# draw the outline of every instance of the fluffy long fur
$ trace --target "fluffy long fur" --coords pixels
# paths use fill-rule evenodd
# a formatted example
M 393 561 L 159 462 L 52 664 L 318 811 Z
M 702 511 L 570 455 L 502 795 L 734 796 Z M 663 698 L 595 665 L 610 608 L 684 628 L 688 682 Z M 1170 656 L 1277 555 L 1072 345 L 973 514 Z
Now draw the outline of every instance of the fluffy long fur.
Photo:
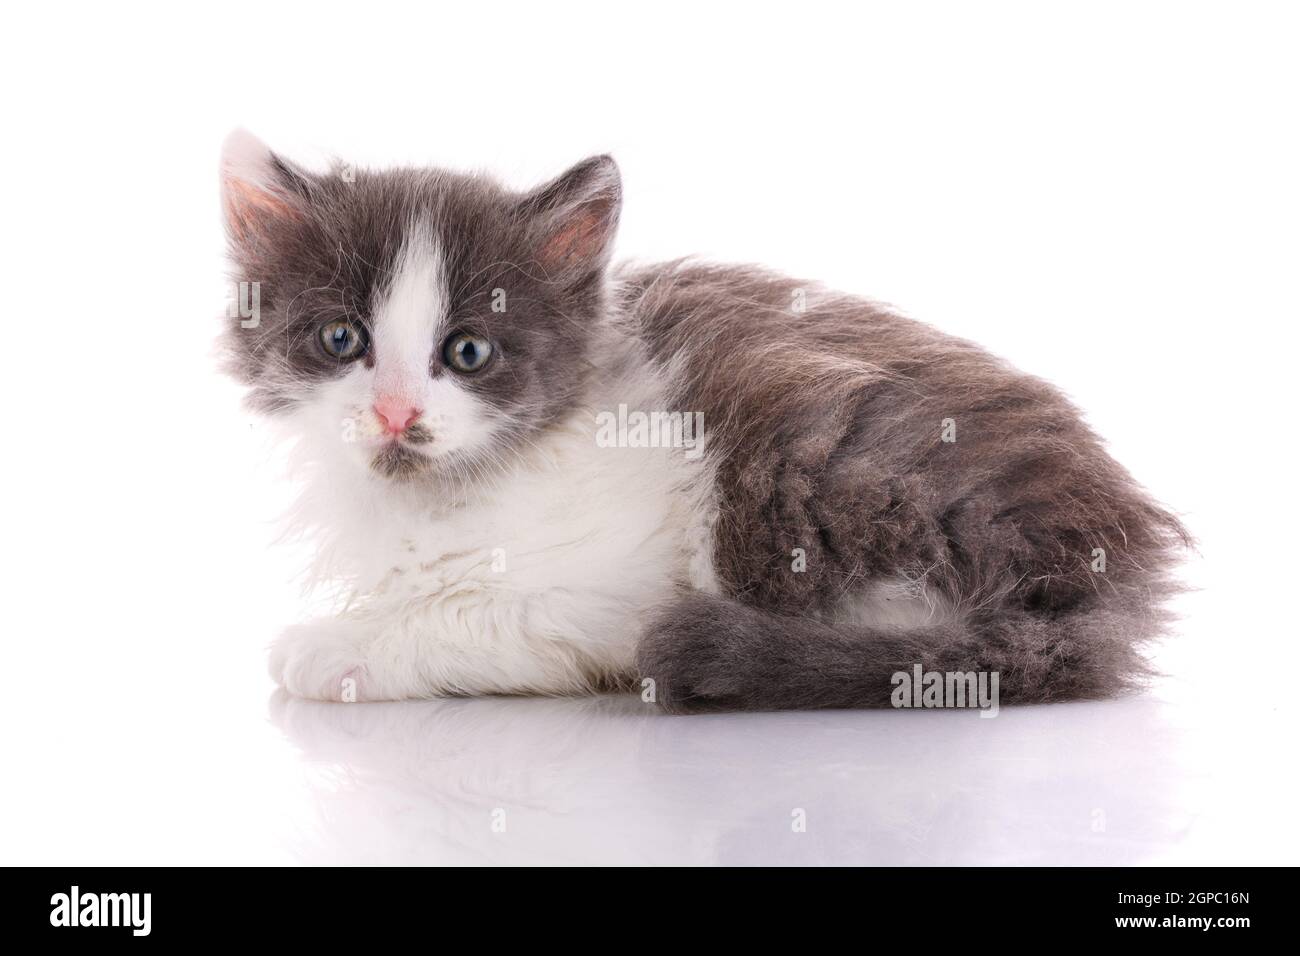
M 662 675 L 667 707 L 681 709 L 881 705 L 889 701 L 889 674 L 920 664 L 927 670 L 1000 671 L 1004 702 L 1096 698 L 1131 688 L 1147 673 L 1139 645 L 1162 632 L 1162 603 L 1176 588 L 1168 568 L 1188 536 L 1177 518 L 1154 503 L 1113 459 L 1060 392 L 973 345 L 864 301 L 752 268 L 678 264 L 628 274 L 624 305 L 636 314 L 657 360 L 677 369 L 678 404 L 704 412 L 718 469 L 714 554 L 725 600 L 686 594 L 655 617 L 637 654 L 640 672 Z M 845 598 L 891 576 L 946 599 L 947 620 L 889 627 L 845 619 Z M 806 556 L 802 574 L 790 569 L 795 548 Z M 1095 548 L 1105 551 L 1105 572 L 1093 571 Z M 952 422 L 956 441 L 942 441 L 943 422 Z
M 1131 480 L 1060 392 L 969 344 L 868 302 L 750 267 L 679 263 L 610 268 L 622 193 L 616 166 L 606 156 L 589 160 L 535 190 L 518 194 L 487 179 L 429 170 L 309 174 L 238 133 L 222 165 L 234 279 L 261 284 L 262 317 L 229 325 L 231 369 L 250 386 L 250 402 L 294 432 L 309 479 L 303 510 L 322 533 L 326 565 L 353 595 L 340 616 L 289 629 L 271 655 L 274 676 L 296 694 L 334 699 L 349 680 L 363 700 L 495 692 L 560 694 L 653 681 L 658 702 L 671 711 L 886 705 L 897 670 L 999 671 L 1002 703 L 1102 697 L 1137 685 L 1147 673 L 1140 645 L 1161 632 L 1182 525 Z M 679 448 L 598 448 L 593 417 L 619 406 L 703 414 L 706 454 L 698 461 Z M 476 375 L 453 374 L 442 351 L 448 336 L 466 328 L 494 344 L 493 362 Z M 345 320 L 371 347 L 358 361 L 338 361 L 321 350 L 320 329 Z M 379 392 L 400 395 L 418 415 L 400 437 L 387 436 L 372 406 Z

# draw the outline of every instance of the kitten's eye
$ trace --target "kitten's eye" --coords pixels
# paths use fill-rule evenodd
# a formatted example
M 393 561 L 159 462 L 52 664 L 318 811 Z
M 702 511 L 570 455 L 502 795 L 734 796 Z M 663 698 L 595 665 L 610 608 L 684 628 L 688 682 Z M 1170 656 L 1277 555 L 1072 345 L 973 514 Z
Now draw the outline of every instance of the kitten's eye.
M 485 366 L 492 354 L 493 346 L 487 339 L 467 333 L 458 333 L 452 335 L 443 346 L 443 358 L 445 363 L 454 370 L 463 373 L 475 373 Z
M 360 357 L 365 353 L 368 343 L 364 328 L 356 323 L 348 321 L 333 321 L 322 326 L 319 333 L 320 342 L 327 354 L 342 361 L 349 361 Z

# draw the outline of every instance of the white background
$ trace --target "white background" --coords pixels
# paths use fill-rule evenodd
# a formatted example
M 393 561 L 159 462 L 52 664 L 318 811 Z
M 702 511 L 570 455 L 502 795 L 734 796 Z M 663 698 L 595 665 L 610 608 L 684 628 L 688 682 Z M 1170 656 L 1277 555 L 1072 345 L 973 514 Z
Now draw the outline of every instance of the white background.
M 3 863 L 465 862 L 1296 863 L 1295 363 L 1300 221 L 1299 30 L 1288 6 L 1250 3 L 626 5 L 370 3 L 237 3 L 9 10 L 0 71 L 3 81 L 4 459 L 0 858 Z M 213 346 L 226 298 L 216 184 L 219 142 L 242 124 L 294 159 L 485 167 L 524 187 L 593 152 L 613 152 L 625 176 L 623 255 L 754 261 L 889 301 L 1063 386 L 1137 477 L 1184 516 L 1199 540 L 1178 635 L 1157 656 L 1168 676 L 1146 696 L 1113 702 L 1008 710 L 991 722 L 967 713 L 862 713 L 663 718 L 633 700 L 490 700 L 345 707 L 273 699 L 263 647 L 305 610 L 294 579 L 302 551 L 270 546 L 288 489 L 237 389 L 214 373 Z M 807 833 L 791 832 L 793 810 L 807 811 Z

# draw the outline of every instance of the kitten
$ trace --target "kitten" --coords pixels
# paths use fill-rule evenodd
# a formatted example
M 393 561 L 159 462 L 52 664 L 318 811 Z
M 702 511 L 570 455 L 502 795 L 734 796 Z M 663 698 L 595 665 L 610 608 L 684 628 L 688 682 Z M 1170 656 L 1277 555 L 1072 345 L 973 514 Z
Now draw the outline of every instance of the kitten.
M 271 651 L 272 675 L 293 694 L 324 699 L 389 699 L 484 693 L 571 694 L 635 686 L 670 711 L 889 706 L 899 671 L 997 672 L 1002 703 L 1103 697 L 1137 685 L 1148 672 L 1139 645 L 1162 630 L 1172 557 L 1187 537 L 1179 521 L 1142 492 L 1058 391 L 973 346 L 873 304 L 750 267 L 677 262 L 641 267 L 610 267 L 622 189 L 615 162 L 599 156 L 524 194 L 483 178 L 430 169 L 303 171 L 241 131 L 228 139 L 220 168 L 230 253 L 246 307 L 225 333 L 233 372 L 250 387 L 249 402 L 288 428 L 307 477 L 301 520 L 319 533 L 322 576 L 346 583 L 350 599 L 339 615 L 288 629 Z

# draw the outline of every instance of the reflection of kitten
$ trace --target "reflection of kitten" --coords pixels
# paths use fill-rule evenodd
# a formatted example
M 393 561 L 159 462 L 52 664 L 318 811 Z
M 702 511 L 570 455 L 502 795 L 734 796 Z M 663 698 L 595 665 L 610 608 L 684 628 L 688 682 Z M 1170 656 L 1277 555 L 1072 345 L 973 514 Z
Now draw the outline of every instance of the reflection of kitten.
M 992 722 L 961 713 L 782 713 L 684 722 L 665 717 L 630 694 L 566 699 L 511 698 L 385 703 L 350 708 L 275 693 L 271 718 L 304 757 L 314 811 L 296 814 L 295 856 L 305 864 L 914 865 L 1060 864 L 1113 866 L 1155 861 L 1177 844 L 1205 798 L 1204 780 L 1166 706 L 1148 697 L 1056 708 L 1048 734 L 1035 714 L 1010 710 Z M 798 816 L 809 824 L 801 833 L 793 828 Z
M 653 679 L 657 700 L 675 710 L 886 705 L 898 670 L 1000 671 L 1002 703 L 1102 696 L 1131 686 L 1145 670 L 1135 646 L 1160 630 L 1170 556 L 1184 534 L 1177 520 L 1149 500 L 1056 391 L 972 346 L 868 303 L 750 268 L 677 263 L 612 271 L 608 263 L 620 206 L 620 178 L 611 159 L 592 158 L 531 193 L 513 193 L 490 181 L 432 169 L 314 174 L 287 164 L 246 133 L 232 135 L 221 164 L 224 205 L 237 281 L 258 284 L 258 315 L 231 321 L 227 346 L 253 405 L 287 424 L 308 477 L 301 518 L 321 535 L 323 573 L 346 582 L 353 596 L 341 615 L 290 629 L 272 650 L 273 675 L 299 696 L 370 699 L 495 692 L 562 694 Z M 597 435 L 613 414 L 654 426 Z M 681 440 L 684 420 L 704 422 L 704 448 Z

